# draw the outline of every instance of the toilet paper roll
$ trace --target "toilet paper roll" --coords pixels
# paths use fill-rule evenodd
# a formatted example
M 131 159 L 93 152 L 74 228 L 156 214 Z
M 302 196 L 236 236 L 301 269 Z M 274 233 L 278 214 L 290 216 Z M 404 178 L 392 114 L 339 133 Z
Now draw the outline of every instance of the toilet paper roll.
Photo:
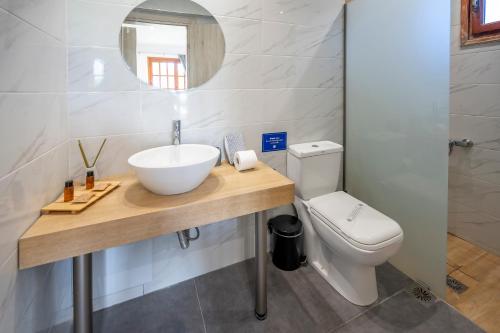
M 254 168 L 257 164 L 258 160 L 256 154 L 254 150 L 247 150 L 245 151 L 239 151 L 235 153 L 234 158 L 234 163 L 235 167 L 238 171 L 242 171 Z

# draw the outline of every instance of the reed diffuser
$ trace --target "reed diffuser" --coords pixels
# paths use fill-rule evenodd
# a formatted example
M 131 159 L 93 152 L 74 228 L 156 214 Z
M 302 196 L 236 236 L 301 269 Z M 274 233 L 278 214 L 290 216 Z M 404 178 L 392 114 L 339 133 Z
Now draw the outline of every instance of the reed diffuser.
M 108 139 L 104 139 L 92 164 L 90 164 L 82 144 L 80 140 L 78 140 L 78 143 L 81 155 L 85 166 L 87 170 L 86 175 L 86 189 L 90 189 L 94 188 L 94 181 L 95 183 L 94 174 L 94 168 L 101 154 L 103 148 L 107 140 Z

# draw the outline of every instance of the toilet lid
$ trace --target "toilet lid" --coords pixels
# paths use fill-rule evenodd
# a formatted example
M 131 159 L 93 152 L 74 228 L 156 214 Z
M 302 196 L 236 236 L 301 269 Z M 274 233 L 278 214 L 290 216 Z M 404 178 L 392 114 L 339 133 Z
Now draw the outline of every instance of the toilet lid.
M 359 200 L 341 191 L 310 199 L 310 211 L 319 219 L 325 223 L 336 232 L 353 245 L 360 248 L 372 250 L 386 246 L 393 240 L 398 239 L 402 232 L 400 226 L 393 220 Z

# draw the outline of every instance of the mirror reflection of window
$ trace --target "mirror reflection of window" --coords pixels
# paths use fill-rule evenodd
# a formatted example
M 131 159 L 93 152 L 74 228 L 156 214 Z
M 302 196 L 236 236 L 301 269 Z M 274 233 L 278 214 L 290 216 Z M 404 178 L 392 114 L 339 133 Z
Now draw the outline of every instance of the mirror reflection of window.
M 132 10 L 122 24 L 120 46 L 123 57 L 132 72 L 143 82 L 156 89 L 183 90 L 200 86 L 214 76 L 221 66 L 224 58 L 225 50 L 225 43 L 223 33 L 216 19 L 201 6 L 189 0 L 147 0 Z
M 179 90 L 183 90 L 187 88 L 186 71 L 187 37 L 187 26 L 143 23 L 125 23 L 124 27 L 134 29 L 135 41 L 134 53 L 126 55 L 136 58 L 132 61 L 126 60 L 131 67 L 135 66 L 135 73 L 142 81 L 147 83 L 155 88 Z
M 153 57 L 147 56 L 148 70 L 148 83 L 155 88 L 178 90 L 186 90 L 186 84 L 185 69 L 179 58 L 159 57 Z

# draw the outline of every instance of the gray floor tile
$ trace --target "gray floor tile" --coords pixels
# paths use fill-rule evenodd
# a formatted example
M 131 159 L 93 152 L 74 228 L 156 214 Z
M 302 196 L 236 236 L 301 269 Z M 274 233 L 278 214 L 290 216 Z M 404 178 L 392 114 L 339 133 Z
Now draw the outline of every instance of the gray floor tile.
M 341 333 L 351 333 L 368 332 L 372 333 L 393 332 L 438 333 L 451 332 L 458 333 L 463 332 L 471 333 L 483 331 L 444 302 L 440 301 L 429 307 L 424 306 L 404 291 L 372 308 L 364 314 L 348 323 L 348 324 L 335 331 Z
M 143 332 L 143 328 L 146 323 L 143 319 L 145 312 L 144 314 L 143 302 L 139 299 L 135 299 L 93 313 L 93 325 L 95 333 L 106 332 L 114 333 L 123 332 Z
M 276 269 L 268 259 L 268 320 L 258 321 L 254 316 L 254 279 L 255 273 L 254 260 L 249 260 L 207 274 L 160 291 L 94 313 L 94 332 L 99 333 L 103 332 L 108 333 L 204 332 L 204 323 L 208 332 L 333 332 L 336 328 L 340 332 L 440 332 L 482 332 L 478 328 L 445 303 L 439 302 L 429 307 L 425 307 L 403 291 L 412 281 L 388 263 L 377 267 L 377 281 L 379 292 L 379 301 L 370 307 L 359 307 L 348 302 L 339 294 L 309 265 L 292 272 L 286 272 Z M 51 329 L 51 333 L 66 333 L 71 331 L 71 323 L 65 323 Z M 203 318 L 199 308 L 198 297 L 202 306 Z
M 385 263 L 381 265 L 376 267 L 377 284 L 379 296 L 378 300 L 381 301 L 388 297 L 393 295 L 397 292 L 406 288 L 414 282 L 407 276 L 388 263 Z
M 50 333 L 72 333 L 73 331 L 72 322 L 70 321 L 68 321 L 55 326 L 51 328 Z
M 364 308 L 356 306 L 348 302 L 334 290 L 310 267 L 304 267 L 294 272 L 285 272 L 275 268 L 268 260 L 268 319 L 261 322 L 256 320 L 254 316 L 254 261 L 250 260 L 224 269 L 207 274 L 196 279 L 199 296 L 208 332 L 327 332 L 362 312 Z
M 94 326 L 94 333 L 153 333 L 170 332 L 174 333 L 189 332 L 204 332 L 204 327 L 193 279 L 154 293 L 95 312 L 93 316 Z M 59 333 L 72 331 L 72 324 L 69 322 L 58 325 L 52 329 L 51 333 Z
M 147 333 L 160 332 L 170 332 L 174 333 L 189 332 L 204 332 L 204 325 L 194 284 L 194 280 L 190 280 L 168 288 L 164 289 L 142 297 L 144 316 L 143 320 L 145 323 L 143 331 Z

